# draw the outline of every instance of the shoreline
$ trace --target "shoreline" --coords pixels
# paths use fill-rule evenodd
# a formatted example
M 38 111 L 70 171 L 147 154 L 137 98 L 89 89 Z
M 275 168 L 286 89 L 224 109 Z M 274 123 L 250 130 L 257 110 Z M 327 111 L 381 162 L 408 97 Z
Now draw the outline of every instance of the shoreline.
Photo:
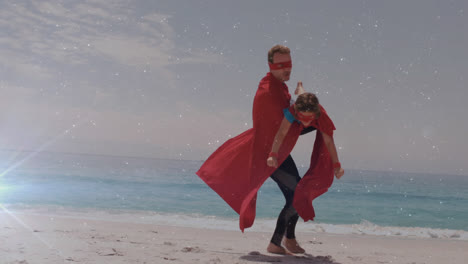
M 324 263 L 330 264 L 347 263 L 427 263 L 461 263 L 468 258 L 468 241 L 455 239 L 373 235 L 353 234 L 337 234 L 308 231 L 300 224 L 297 230 L 297 239 L 307 253 L 290 256 L 283 256 L 267 253 L 266 248 L 273 230 L 261 231 L 252 229 L 242 233 L 238 230 L 227 230 L 197 227 L 177 226 L 147 218 L 149 214 L 112 214 L 102 211 L 94 211 L 90 212 L 57 210 L 48 212 L 35 209 L 5 211 L 3 205 L 0 214 L 0 254 L 3 263 L 20 263 L 24 264 L 39 263 L 213 263 Z M 129 221 L 128 216 L 139 220 Z
M 215 216 L 209 216 L 198 214 L 172 213 L 138 210 L 105 209 L 87 208 L 80 208 L 50 205 L 2 205 L 0 202 L 0 214 L 5 212 L 5 209 L 19 214 L 55 216 L 89 220 L 100 220 L 114 222 L 120 222 L 140 224 L 157 224 L 171 226 L 232 231 L 241 232 L 238 226 L 238 219 Z M 362 235 L 409 238 L 424 238 L 468 241 L 468 231 L 464 230 L 421 227 L 389 226 L 381 226 L 365 220 L 358 224 L 332 224 L 310 221 L 306 223 L 299 219 L 297 230 L 299 232 L 312 233 L 321 233 L 341 235 Z M 246 229 L 246 232 L 269 232 L 275 228 L 276 222 L 276 218 L 267 219 L 263 218 L 256 218 L 254 225 L 250 228 Z

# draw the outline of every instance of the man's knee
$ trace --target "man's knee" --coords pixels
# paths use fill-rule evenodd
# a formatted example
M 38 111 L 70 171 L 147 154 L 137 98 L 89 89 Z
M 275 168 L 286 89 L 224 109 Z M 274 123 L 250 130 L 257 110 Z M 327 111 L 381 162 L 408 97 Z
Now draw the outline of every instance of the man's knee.
M 288 219 L 294 216 L 295 215 L 297 215 L 297 211 L 295 209 L 292 205 L 286 205 L 284 209 L 286 211 L 284 211 L 285 213 L 285 217 Z

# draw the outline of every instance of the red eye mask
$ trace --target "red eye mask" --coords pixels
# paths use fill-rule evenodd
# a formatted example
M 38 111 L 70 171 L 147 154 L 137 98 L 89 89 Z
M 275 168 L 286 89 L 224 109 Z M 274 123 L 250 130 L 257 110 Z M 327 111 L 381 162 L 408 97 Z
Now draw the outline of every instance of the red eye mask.
M 308 116 L 304 115 L 300 112 L 296 112 L 296 115 L 299 121 L 306 123 L 313 121 L 315 118 L 315 114 L 313 115 Z
M 287 62 L 275 63 L 269 63 L 270 70 L 278 70 L 288 68 L 292 68 L 292 61 L 285 61 Z

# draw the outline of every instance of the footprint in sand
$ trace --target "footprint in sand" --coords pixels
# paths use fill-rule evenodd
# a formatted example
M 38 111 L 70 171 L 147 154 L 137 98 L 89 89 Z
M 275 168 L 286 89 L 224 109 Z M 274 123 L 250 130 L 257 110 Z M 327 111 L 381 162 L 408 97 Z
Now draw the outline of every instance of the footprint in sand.
M 210 259 L 208 263 L 209 264 L 217 264 L 222 263 L 220 258 L 216 257 L 218 258 Z
M 363 260 L 361 259 L 363 258 L 359 257 L 348 256 L 349 259 L 353 261 L 359 261 L 359 262 Z
M 202 253 L 206 251 L 198 247 L 184 247 L 181 251 L 186 253 L 187 252 L 198 253 Z
M 104 256 L 124 256 L 124 254 L 120 252 L 113 248 L 112 247 L 112 252 L 110 253 L 96 252 L 99 254 L 97 255 Z
M 322 261 L 323 261 L 327 263 L 330 262 L 330 263 L 334 262 L 334 258 L 333 260 L 332 256 L 328 255 L 326 256 L 317 256 L 316 259 Z

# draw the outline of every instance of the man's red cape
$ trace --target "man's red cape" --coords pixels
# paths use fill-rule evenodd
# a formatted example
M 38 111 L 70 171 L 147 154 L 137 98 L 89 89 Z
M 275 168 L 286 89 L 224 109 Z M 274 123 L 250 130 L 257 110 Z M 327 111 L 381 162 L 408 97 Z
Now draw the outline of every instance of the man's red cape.
M 254 101 L 253 110 L 253 127 L 239 135 L 227 141 L 214 152 L 205 162 L 196 174 L 217 193 L 240 215 L 239 226 L 242 231 L 252 226 L 255 218 L 257 192 L 265 181 L 276 169 L 268 166 L 266 161 L 270 152 L 274 138 L 284 116 L 283 109 L 289 107 L 291 98 L 287 86 L 268 73 L 260 82 Z M 313 220 L 315 215 L 311 200 L 326 192 L 332 183 L 334 174 L 331 159 L 322 137 L 321 133 L 317 133 L 309 169 L 296 187 L 293 205 L 304 221 Z M 301 124 L 294 122 L 291 126 L 278 153 L 278 161 L 280 165 L 291 152 L 303 128 Z M 314 120 L 312 124 L 317 130 L 332 136 L 335 128 L 333 123 L 321 106 L 322 114 L 318 120 Z

